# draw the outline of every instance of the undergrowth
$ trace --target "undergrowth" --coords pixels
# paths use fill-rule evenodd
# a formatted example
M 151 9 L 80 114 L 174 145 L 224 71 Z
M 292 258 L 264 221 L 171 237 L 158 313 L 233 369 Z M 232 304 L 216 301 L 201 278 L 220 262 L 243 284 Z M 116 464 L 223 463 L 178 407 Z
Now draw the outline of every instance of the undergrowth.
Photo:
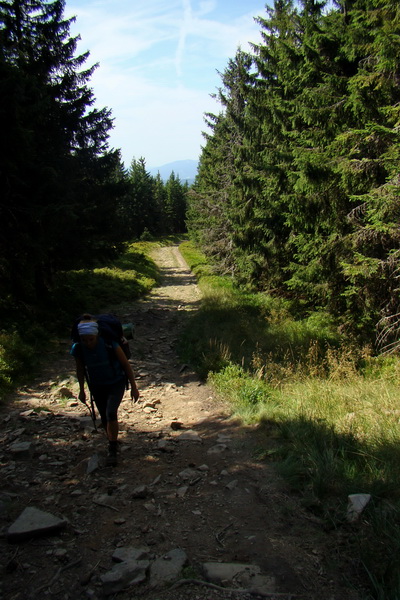
M 397 559 L 400 543 L 400 413 L 398 397 L 400 378 L 400 360 L 396 357 L 375 357 L 370 347 L 362 347 L 340 335 L 332 319 L 321 310 L 302 315 L 290 301 L 261 294 L 251 294 L 235 288 L 230 278 L 215 276 L 205 257 L 187 242 L 181 249 L 189 265 L 193 267 L 203 294 L 202 308 L 191 320 L 182 337 L 182 353 L 185 360 L 193 365 L 204 379 L 208 378 L 219 395 L 231 403 L 234 414 L 247 424 L 257 424 L 262 441 L 257 455 L 265 460 L 272 460 L 293 491 L 300 495 L 304 506 L 325 521 L 327 527 L 341 528 L 348 533 L 353 551 L 364 568 L 370 588 L 369 598 L 396 600 L 400 597 L 400 566 Z M 371 501 L 355 526 L 348 525 L 346 514 L 348 494 L 370 493 Z
M 156 246 L 174 242 L 168 239 L 164 241 L 140 242 L 129 245 L 124 253 L 112 262 L 96 265 L 91 268 L 61 272 L 56 275 L 53 287 L 43 303 L 20 307 L 17 311 L 11 303 L 4 300 L 0 303 L 0 308 L 2 315 L 2 328 L 0 332 L 0 401 L 15 386 L 31 376 L 43 356 L 53 343 L 56 348 L 60 338 L 69 338 L 71 324 L 80 313 L 87 312 L 95 313 L 120 308 L 125 303 L 129 305 L 133 300 L 146 294 L 156 285 L 159 275 L 157 267 L 150 257 L 151 250 Z

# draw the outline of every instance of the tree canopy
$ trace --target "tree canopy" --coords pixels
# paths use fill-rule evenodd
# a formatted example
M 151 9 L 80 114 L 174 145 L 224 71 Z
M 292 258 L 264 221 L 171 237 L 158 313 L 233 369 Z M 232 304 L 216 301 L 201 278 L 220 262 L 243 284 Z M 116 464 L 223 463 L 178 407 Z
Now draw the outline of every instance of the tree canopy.
M 222 85 L 217 96 L 222 108 L 219 114 L 206 116 L 209 127 L 200 161 L 199 173 L 191 195 L 188 224 L 190 233 L 213 259 L 219 272 L 229 272 L 239 283 L 291 297 L 306 309 L 325 308 L 336 316 L 347 330 L 371 338 L 380 319 L 384 327 L 394 323 L 398 314 L 399 232 L 399 191 L 400 7 L 395 0 L 352 0 L 330 4 L 313 0 L 276 0 L 265 16 L 258 17 L 263 40 L 248 53 L 238 52 L 221 75 Z

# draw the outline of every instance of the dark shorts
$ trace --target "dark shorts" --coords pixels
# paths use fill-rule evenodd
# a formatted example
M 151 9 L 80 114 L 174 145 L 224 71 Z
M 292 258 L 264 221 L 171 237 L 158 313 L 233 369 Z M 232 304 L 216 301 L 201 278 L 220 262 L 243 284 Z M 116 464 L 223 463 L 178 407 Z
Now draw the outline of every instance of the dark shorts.
M 91 391 L 95 403 L 100 415 L 103 426 L 106 427 L 107 423 L 110 422 L 117 421 L 117 412 L 125 391 L 125 378 L 113 384 L 96 386 L 92 384 Z

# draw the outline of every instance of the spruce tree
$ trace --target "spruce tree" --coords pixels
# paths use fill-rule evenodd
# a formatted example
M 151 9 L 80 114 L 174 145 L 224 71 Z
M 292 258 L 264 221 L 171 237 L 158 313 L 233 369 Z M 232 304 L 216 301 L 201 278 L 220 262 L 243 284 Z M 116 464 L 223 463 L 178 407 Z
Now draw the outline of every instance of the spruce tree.
M 155 223 L 154 234 L 156 235 L 165 234 L 169 233 L 166 220 L 165 208 L 166 202 L 166 192 L 165 185 L 163 181 L 159 172 L 153 179 L 153 191 L 154 205 L 155 217 L 154 219 Z
M 100 236 L 110 231 L 115 223 L 113 218 L 98 222 L 99 208 L 105 197 L 96 193 L 113 179 L 119 155 L 108 150 L 108 133 L 112 125 L 110 110 L 93 108 L 94 98 L 88 83 L 96 65 L 85 70 L 83 66 L 90 53 L 75 56 L 78 37 L 70 37 L 69 31 L 72 19 L 63 19 L 64 1 L 6 0 L 0 3 L 0 56 L 1 82 L 0 114 L 2 130 L 7 136 L 0 168 L 4 191 L 1 208 L 2 224 L 1 249 L 3 260 L 2 280 L 11 282 L 17 295 L 24 293 L 31 297 L 34 287 L 38 294 L 44 293 L 50 284 L 51 275 L 55 270 L 80 259 L 89 260 L 99 249 Z
M 244 70 L 239 59 L 229 61 L 218 96 L 223 109 L 219 115 L 207 115 L 210 128 L 200 160 L 199 172 L 191 195 L 189 221 L 191 233 L 219 263 L 220 269 L 234 273 L 238 280 L 297 299 L 304 308 L 326 308 L 340 320 L 344 330 L 372 337 L 377 321 L 381 315 L 382 343 L 390 343 L 390 336 L 399 336 L 398 274 L 399 270 L 399 106 L 400 8 L 395 0 L 347 0 L 336 7 L 316 0 L 277 0 L 259 20 L 262 38 Z
M 132 236 L 138 238 L 146 231 L 154 235 L 157 231 L 158 223 L 157 207 L 154 192 L 154 185 L 153 178 L 150 173 L 146 170 L 146 164 L 145 160 L 142 156 L 139 160 L 133 159 L 129 171 L 130 190 L 129 199 L 129 203 L 127 207 L 128 227 L 130 226 Z
M 208 113 L 205 118 L 210 131 L 203 133 L 206 140 L 200 160 L 198 176 L 189 197 L 188 227 L 192 236 L 203 244 L 205 251 L 218 262 L 222 272 L 237 272 L 237 255 L 245 256 L 241 252 L 245 245 L 245 239 L 251 233 L 247 227 L 249 221 L 245 216 L 253 198 L 248 196 L 242 185 L 242 174 L 246 173 L 243 143 L 246 126 L 247 89 L 251 82 L 250 68 L 252 61 L 248 54 L 238 50 L 234 59 L 229 60 L 227 68 L 221 75 L 222 84 L 215 95 L 223 109 L 219 115 Z
M 170 176 L 165 184 L 165 197 L 164 212 L 166 220 L 166 224 L 168 233 L 184 233 L 186 230 L 187 193 L 187 185 L 183 184 L 178 176 L 172 171 Z

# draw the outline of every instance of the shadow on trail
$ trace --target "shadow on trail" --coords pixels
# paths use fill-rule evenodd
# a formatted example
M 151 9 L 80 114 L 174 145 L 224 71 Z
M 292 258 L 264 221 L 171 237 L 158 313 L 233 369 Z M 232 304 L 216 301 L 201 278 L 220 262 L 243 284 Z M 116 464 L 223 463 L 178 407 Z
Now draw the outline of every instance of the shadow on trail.
M 161 281 L 163 286 L 176 286 L 182 288 L 188 285 L 193 285 L 196 281 L 193 275 L 189 272 L 177 272 L 175 268 L 167 267 L 162 267 L 160 270 L 160 275 Z

